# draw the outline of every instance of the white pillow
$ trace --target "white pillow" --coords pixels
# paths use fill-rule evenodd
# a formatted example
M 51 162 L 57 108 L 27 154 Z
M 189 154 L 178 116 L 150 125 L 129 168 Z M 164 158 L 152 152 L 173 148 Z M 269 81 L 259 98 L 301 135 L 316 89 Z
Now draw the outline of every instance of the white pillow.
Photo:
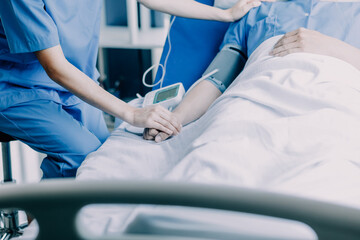
M 214 2 L 214 6 L 219 8 L 226 9 L 230 8 L 235 5 L 238 1 L 239 0 L 215 0 Z

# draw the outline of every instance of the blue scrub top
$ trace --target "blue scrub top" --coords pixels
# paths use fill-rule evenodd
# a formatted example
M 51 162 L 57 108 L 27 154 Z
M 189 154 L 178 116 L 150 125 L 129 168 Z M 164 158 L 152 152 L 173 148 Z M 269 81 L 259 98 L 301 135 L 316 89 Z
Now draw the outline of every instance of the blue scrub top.
M 317 0 L 292 0 L 285 2 L 263 2 L 261 6 L 253 9 L 239 21 L 232 24 L 226 34 L 222 46 L 229 43 L 239 45 L 243 52 L 248 56 L 264 41 L 274 36 L 287 33 L 302 27 L 309 29 L 318 31 L 324 34 L 341 40 L 355 47 L 360 48 L 360 3 L 352 2 L 324 2 Z
M 20 102 L 29 101 L 36 99 L 50 99 L 60 102 L 65 101 L 69 104 L 74 104 L 80 100 L 50 79 L 32 52 L 49 48 L 60 44 L 67 60 L 95 81 L 97 81 L 99 74 L 96 68 L 100 25 L 100 19 L 102 0 L 1 0 L 0 15 L 0 110 Z

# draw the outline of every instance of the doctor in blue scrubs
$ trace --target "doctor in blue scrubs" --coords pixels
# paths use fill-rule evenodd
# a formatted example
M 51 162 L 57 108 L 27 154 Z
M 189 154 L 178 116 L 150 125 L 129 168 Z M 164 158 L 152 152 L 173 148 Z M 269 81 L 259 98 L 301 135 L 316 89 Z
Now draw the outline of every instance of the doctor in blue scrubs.
M 47 155 L 40 166 L 43 171 L 43 178 L 74 177 L 77 169 L 87 154 L 99 148 L 109 134 L 102 116 L 102 110 L 136 126 L 154 128 L 169 134 L 177 134 L 182 127 L 172 113 L 159 106 L 140 109 L 132 107 L 103 90 L 97 83 L 99 74 L 95 67 L 98 49 L 100 18 L 102 0 L 1 0 L 0 7 L 0 130 L 27 144 L 34 149 Z M 223 10 L 201 4 L 191 0 L 174 1 L 164 0 L 140 0 L 143 4 L 154 9 L 181 16 L 226 21 L 233 21 L 240 18 L 251 8 L 260 4 L 260 0 L 241 0 L 231 9 Z

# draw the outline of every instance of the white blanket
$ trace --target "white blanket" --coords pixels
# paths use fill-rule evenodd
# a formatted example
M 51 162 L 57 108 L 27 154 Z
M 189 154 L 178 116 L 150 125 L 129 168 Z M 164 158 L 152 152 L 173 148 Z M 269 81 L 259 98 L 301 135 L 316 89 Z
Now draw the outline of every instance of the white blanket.
M 118 128 L 99 150 L 89 155 L 78 171 L 78 179 L 162 179 L 243 186 L 279 190 L 312 197 L 356 203 L 360 203 L 360 136 L 360 72 L 346 62 L 326 56 L 304 53 L 291 54 L 285 57 L 277 58 L 269 56 L 268 52 L 280 36 L 277 36 L 263 43 L 251 56 L 245 69 L 223 95 L 213 104 L 205 115 L 197 121 L 185 127 L 180 135 L 159 144 L 144 140 L 140 137 L 126 132 Z M 345 190 L 347 197 L 343 196 Z
M 173 181 L 185 181 L 212 184 L 222 184 L 263 189 L 333 202 L 360 208 L 360 71 L 344 61 L 326 56 L 304 53 L 291 54 L 280 58 L 269 56 L 268 53 L 280 36 L 265 41 L 250 57 L 245 69 L 222 96 L 214 103 L 203 117 L 184 128 L 180 135 L 159 144 L 144 140 L 139 136 L 128 133 L 120 129 L 116 129 L 102 147 L 97 151 L 89 155 L 78 171 L 78 180 L 98 179 L 163 179 Z

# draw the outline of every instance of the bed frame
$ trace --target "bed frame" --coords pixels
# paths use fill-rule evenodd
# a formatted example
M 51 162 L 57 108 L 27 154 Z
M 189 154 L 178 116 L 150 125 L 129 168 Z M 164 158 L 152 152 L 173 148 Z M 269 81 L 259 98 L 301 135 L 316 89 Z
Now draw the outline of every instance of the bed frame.
M 35 216 L 39 224 L 40 231 L 37 240 L 84 239 L 79 233 L 76 226 L 76 215 L 83 206 L 96 203 L 147 204 L 184 206 L 227 210 L 271 216 L 303 222 L 312 228 L 320 240 L 344 239 L 351 240 L 360 239 L 360 210 L 353 208 L 312 200 L 258 190 L 241 188 L 169 182 L 143 181 L 100 181 L 86 182 L 70 180 L 51 180 L 33 184 L 25 184 L 21 185 L 7 184 L 0 187 L 0 209 L 20 209 L 28 211 Z M 187 237 L 137 236 L 128 235 L 121 237 L 106 237 L 102 239 L 167 239 L 175 240 L 196 239 Z

